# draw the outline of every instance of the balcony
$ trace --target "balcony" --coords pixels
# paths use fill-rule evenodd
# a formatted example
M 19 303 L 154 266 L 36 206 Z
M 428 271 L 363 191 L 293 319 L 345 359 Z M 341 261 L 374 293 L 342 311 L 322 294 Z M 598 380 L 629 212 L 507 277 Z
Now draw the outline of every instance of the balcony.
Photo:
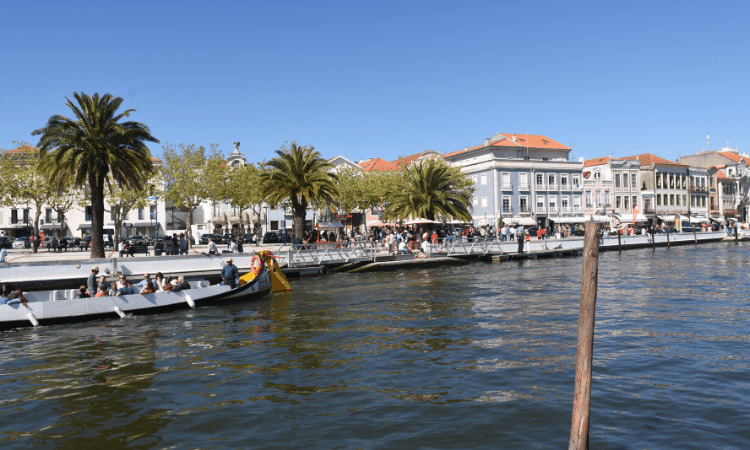
M 548 190 L 551 191 L 555 191 L 559 190 L 559 186 L 556 184 L 549 184 L 548 186 Z
M 519 184 L 519 190 L 522 191 L 528 191 L 529 189 L 529 184 L 527 183 L 525 184 Z
M 519 209 L 520 211 L 520 213 L 529 213 L 529 209 L 528 206 L 524 205 L 521 205 Z
M 561 183 L 560 186 L 560 190 L 567 191 L 571 190 L 571 185 L 567 183 Z
M 690 193 L 707 193 L 708 191 L 706 187 L 700 186 L 692 186 L 691 184 L 690 189 Z
M 579 184 L 574 184 L 572 188 L 575 191 L 582 191 L 583 189 L 583 185 Z
M 512 214 L 512 208 L 510 207 L 503 207 L 502 209 L 502 213 L 505 214 Z
M 501 186 L 501 190 L 506 191 L 512 191 L 512 185 L 510 184 L 504 184 Z
M 546 213 L 547 211 L 545 206 L 541 205 L 537 205 L 535 209 L 535 213 L 539 214 L 542 213 Z
M 537 191 L 546 190 L 546 188 L 544 184 L 536 184 L 535 187 Z

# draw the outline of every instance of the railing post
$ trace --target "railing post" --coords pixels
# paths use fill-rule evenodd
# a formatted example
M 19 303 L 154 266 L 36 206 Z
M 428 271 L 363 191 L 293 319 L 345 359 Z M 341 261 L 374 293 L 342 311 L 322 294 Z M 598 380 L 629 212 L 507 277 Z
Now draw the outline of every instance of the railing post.
M 599 235 L 599 225 L 595 222 L 587 222 L 586 227 L 582 268 L 582 275 L 578 329 L 573 413 L 569 446 L 569 450 L 584 450 L 588 448 L 589 423 L 590 409 L 595 311 L 598 280 Z

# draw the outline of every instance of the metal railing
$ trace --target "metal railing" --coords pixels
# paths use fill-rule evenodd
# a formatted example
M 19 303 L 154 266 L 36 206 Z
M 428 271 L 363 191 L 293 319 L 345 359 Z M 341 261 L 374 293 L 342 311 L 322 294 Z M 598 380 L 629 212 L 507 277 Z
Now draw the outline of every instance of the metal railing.
M 323 263 L 345 263 L 357 261 L 373 260 L 376 250 L 376 244 L 369 241 L 357 241 L 353 242 L 338 242 L 306 244 L 286 244 L 281 246 L 277 252 L 276 256 L 280 256 L 282 259 L 279 264 L 285 264 L 290 267 L 297 267 L 315 265 L 319 265 Z

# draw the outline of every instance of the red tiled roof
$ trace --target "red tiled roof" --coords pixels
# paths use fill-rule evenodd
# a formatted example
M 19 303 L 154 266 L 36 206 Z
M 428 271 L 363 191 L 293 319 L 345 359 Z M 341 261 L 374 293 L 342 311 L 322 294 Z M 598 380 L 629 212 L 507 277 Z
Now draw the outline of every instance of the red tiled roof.
M 426 151 L 420 152 L 415 154 L 400 158 L 391 162 L 393 164 L 397 167 L 397 171 L 412 164 L 413 162 L 418 160 L 424 156 L 429 153 L 434 154 L 440 157 L 443 157 L 430 149 Z
M 363 169 L 365 171 L 395 171 L 399 170 L 399 167 L 392 163 L 384 160 L 380 157 L 372 159 L 363 162 L 359 164 Z
M 593 159 L 585 160 L 584 163 L 584 167 L 595 166 L 605 164 L 609 162 L 610 158 L 611 157 L 602 157 Z
M 528 148 L 543 149 L 570 150 L 572 149 L 543 135 L 520 134 L 504 133 L 497 133 L 505 138 L 490 143 L 489 146 L 494 147 Z M 452 156 L 485 147 L 485 144 L 480 145 L 450 153 L 444 155 L 444 157 Z M 513 139 L 515 136 L 515 142 Z
M 728 159 L 729 159 L 735 163 L 740 163 L 740 161 L 745 160 L 745 164 L 748 164 L 749 160 L 745 157 L 736 153 L 728 152 L 718 152 L 719 155 L 723 156 Z
M 33 147 L 29 145 L 25 145 L 14 149 L 5 151 L 4 153 L 6 154 L 10 154 L 21 153 L 31 151 L 36 151 L 36 148 Z
M 732 179 L 728 177 L 724 174 L 722 170 L 719 169 L 718 168 L 716 173 L 717 175 L 717 180 L 723 180 L 732 181 Z
M 653 164 L 668 165 L 672 165 L 682 167 L 689 167 L 688 165 L 682 164 L 677 162 L 671 161 L 665 159 L 649 153 L 644 154 L 636 155 L 619 158 L 617 159 L 628 160 L 638 160 L 642 166 L 647 166 Z
M 151 158 L 152 162 L 161 162 L 161 160 L 155 157 L 153 157 Z

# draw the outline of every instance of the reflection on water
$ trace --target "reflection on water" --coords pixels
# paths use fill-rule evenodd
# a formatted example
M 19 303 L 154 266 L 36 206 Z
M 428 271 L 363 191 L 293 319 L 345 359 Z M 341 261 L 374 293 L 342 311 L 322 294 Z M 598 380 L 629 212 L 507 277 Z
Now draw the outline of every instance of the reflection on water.
M 569 436 L 580 281 L 580 258 L 567 258 L 353 275 L 337 275 L 293 281 L 294 292 L 247 304 L 210 308 L 156 316 L 0 333 L 2 387 L 0 391 L 0 440 L 3 448 L 216 448 L 565 448 Z M 602 254 L 597 308 L 590 448 L 744 448 L 748 441 L 748 318 L 750 307 L 744 288 L 750 266 L 749 245 L 720 244 Z

